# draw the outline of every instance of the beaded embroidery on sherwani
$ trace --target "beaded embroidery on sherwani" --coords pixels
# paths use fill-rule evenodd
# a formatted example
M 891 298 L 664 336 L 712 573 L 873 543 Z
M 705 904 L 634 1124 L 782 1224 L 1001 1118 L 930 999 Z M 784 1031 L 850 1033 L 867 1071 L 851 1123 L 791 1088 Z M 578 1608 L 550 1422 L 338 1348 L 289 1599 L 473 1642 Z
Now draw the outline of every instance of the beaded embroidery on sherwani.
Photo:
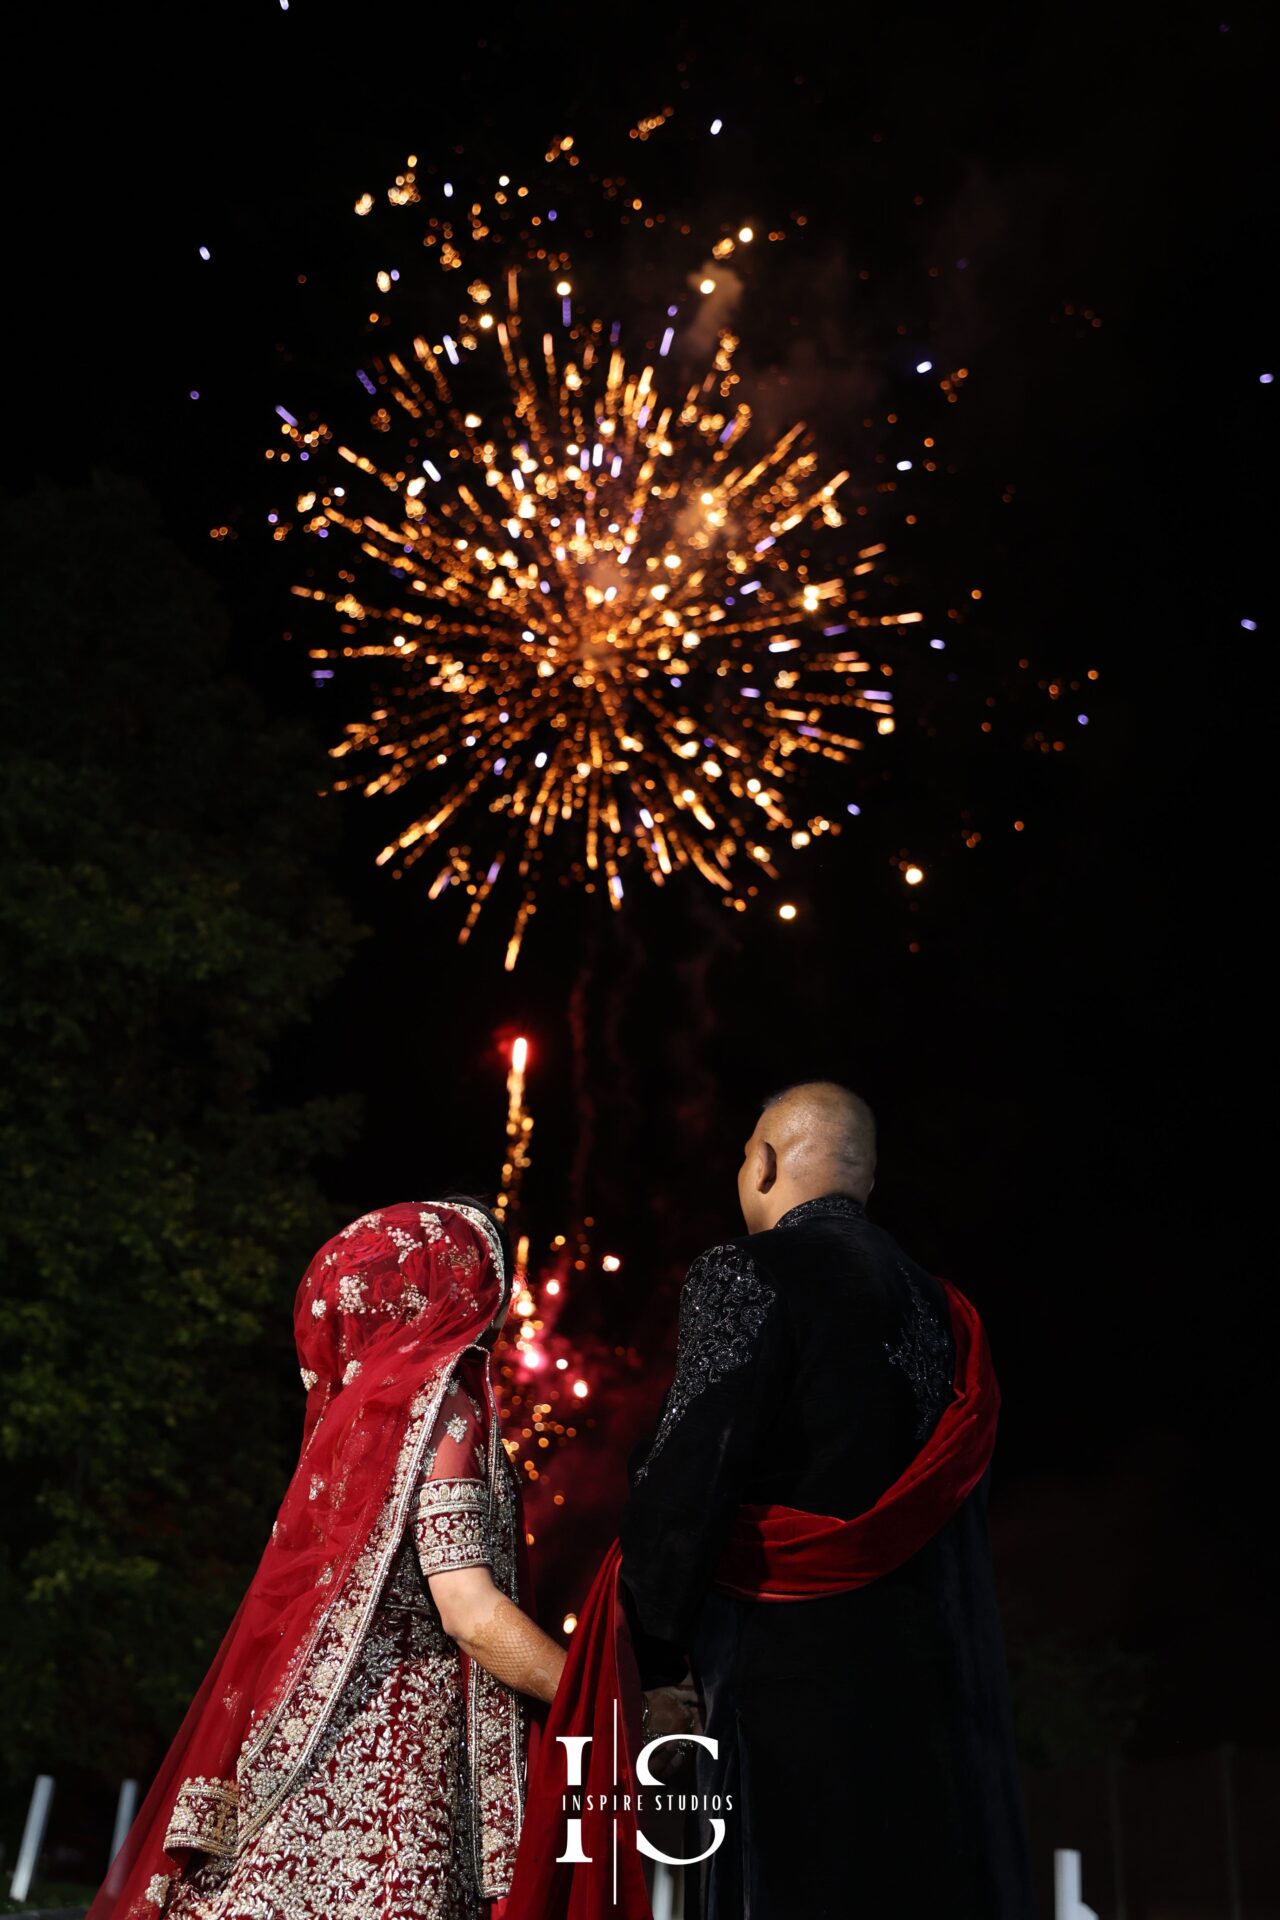
M 777 1295 L 742 1246 L 728 1244 L 705 1251 L 691 1266 L 681 1297 L 676 1371 L 650 1451 L 635 1475 L 640 1482 L 693 1401 L 715 1383 L 750 1360 L 755 1340 Z
M 917 1445 L 924 1445 L 949 1401 L 953 1385 L 954 1360 L 951 1336 L 927 1300 L 917 1280 L 905 1267 L 899 1267 L 909 1289 L 910 1305 L 901 1340 L 895 1348 L 884 1342 L 890 1363 L 901 1369 L 910 1384 L 915 1401 L 917 1418 L 914 1438 Z

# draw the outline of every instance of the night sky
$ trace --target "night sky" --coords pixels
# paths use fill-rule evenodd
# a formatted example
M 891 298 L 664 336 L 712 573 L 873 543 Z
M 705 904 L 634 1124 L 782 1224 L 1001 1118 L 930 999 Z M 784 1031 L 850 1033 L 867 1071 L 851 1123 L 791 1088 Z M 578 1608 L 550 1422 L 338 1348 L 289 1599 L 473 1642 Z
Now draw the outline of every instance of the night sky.
M 1020 1624 L 1147 1657 L 1141 1752 L 1275 1739 L 1276 1677 L 1263 1615 L 1263 1543 L 1245 1472 L 1275 1405 L 1265 1283 L 1245 1230 L 1259 1159 L 1251 1131 L 1271 1104 L 1245 1007 L 1247 960 L 1260 941 L 1271 865 L 1249 825 L 1266 713 L 1264 567 L 1274 335 L 1264 183 L 1273 55 L 1256 13 L 943 15 L 864 9 L 821 40 L 783 8 L 749 32 L 656 11 L 509 10 L 281 7 L 77 25 L 73 72 L 56 47 L 10 191 L 29 264 L 18 291 L 33 337 L 11 374 L 31 437 L 7 484 L 78 481 L 97 469 L 140 476 L 162 501 L 170 534 L 211 573 L 231 617 L 234 664 L 271 710 L 310 715 L 326 743 L 360 706 L 357 684 L 313 686 L 286 592 L 302 555 L 269 545 L 263 460 L 278 403 L 350 407 L 369 289 L 352 203 L 416 151 L 426 164 L 515 172 L 571 128 L 588 173 L 633 169 L 660 203 L 716 222 L 806 218 L 759 268 L 735 321 L 760 406 L 804 412 L 825 451 L 864 475 L 895 444 L 884 414 L 913 406 L 909 361 L 969 368 L 936 490 L 869 499 L 911 604 L 964 610 L 944 657 L 899 639 L 898 733 L 861 756 L 848 830 L 789 862 L 776 895 L 733 917 L 698 882 L 629 891 L 622 915 L 568 892 L 546 898 L 514 977 L 503 972 L 501 912 L 461 951 L 449 911 L 372 867 L 386 822 L 345 801 L 340 886 L 373 933 L 281 1072 L 292 1086 L 363 1094 L 364 1128 L 328 1182 L 338 1208 L 494 1183 L 502 1146 L 504 1041 L 529 1034 L 534 1142 L 525 1224 L 543 1242 L 582 1204 L 624 1259 L 623 1284 L 583 1290 L 574 1305 L 584 1337 L 636 1344 L 648 1363 L 618 1434 L 636 1430 L 666 1382 L 680 1273 L 699 1248 L 738 1230 L 732 1175 L 761 1096 L 801 1076 L 846 1078 L 879 1112 L 883 1162 L 872 1208 L 914 1254 L 973 1294 L 990 1326 L 1005 1402 L 992 1517 L 1001 1581 Z M 602 226 L 596 279 L 637 263 Z M 597 1454 L 581 1471 L 605 1502 L 621 1469 Z M 641 149 L 626 129 L 669 104 L 674 118 Z M 594 1505 L 574 1552 L 607 1535 L 608 1514 Z M 923 864 L 925 884 L 904 888 L 899 859 Z M 1067 713 L 1044 688 L 1078 682 Z

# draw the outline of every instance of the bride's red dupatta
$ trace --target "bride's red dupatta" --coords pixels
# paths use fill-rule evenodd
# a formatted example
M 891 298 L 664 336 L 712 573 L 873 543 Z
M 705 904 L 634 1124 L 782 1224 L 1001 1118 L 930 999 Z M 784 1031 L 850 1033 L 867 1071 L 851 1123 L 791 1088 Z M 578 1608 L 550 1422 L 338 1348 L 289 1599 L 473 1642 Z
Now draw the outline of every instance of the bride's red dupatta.
M 633 1754 L 639 1747 L 639 1682 L 618 1587 L 622 1552 L 616 1541 L 606 1555 L 583 1608 L 529 1784 L 525 1821 L 512 1889 L 501 1920 L 652 1920 L 637 1848 L 635 1812 L 622 1807 L 581 1813 L 582 1848 L 591 1865 L 568 1862 L 567 1762 L 557 1736 L 590 1737 L 582 1795 L 607 1797 L 637 1793 Z M 918 1456 L 870 1509 L 848 1521 L 785 1507 L 742 1506 L 736 1512 L 714 1579 L 720 1589 L 751 1600 L 785 1602 L 853 1590 L 900 1567 L 945 1525 L 976 1486 L 992 1458 L 1000 1396 L 983 1327 L 974 1307 L 956 1288 L 943 1281 L 955 1343 L 953 1397 Z
M 295 1331 L 307 1402 L 301 1455 L 254 1580 L 90 1913 L 89 1920 L 160 1920 L 175 1876 L 193 1856 L 234 1854 L 253 1836 L 292 1789 L 313 1755 L 356 1659 L 404 1528 L 426 1449 L 452 1371 L 502 1315 L 511 1289 L 497 1232 L 482 1211 L 455 1202 L 399 1204 L 359 1218 L 320 1249 L 305 1273 L 295 1304 Z M 483 1394 L 486 1438 L 497 1444 L 492 1398 Z M 484 1371 L 488 1355 L 480 1349 L 474 1361 Z

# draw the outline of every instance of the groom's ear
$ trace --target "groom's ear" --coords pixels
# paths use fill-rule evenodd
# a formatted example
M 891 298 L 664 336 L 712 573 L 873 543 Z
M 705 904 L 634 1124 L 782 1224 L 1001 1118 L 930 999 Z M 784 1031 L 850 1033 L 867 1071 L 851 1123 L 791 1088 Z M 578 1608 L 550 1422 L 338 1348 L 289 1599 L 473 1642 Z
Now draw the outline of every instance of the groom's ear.
M 776 1182 L 778 1170 L 776 1153 L 772 1145 L 762 1140 L 757 1150 L 757 1190 L 763 1194 L 768 1193 Z

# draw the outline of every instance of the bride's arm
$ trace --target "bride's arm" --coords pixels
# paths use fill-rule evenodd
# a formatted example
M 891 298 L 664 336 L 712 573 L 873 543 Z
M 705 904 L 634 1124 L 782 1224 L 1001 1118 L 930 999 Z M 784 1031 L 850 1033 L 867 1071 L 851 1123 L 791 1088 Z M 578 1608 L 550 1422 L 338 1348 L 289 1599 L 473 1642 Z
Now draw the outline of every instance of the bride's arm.
M 445 1630 L 465 1653 L 505 1685 L 549 1703 L 553 1699 L 567 1653 L 495 1587 L 487 1566 L 473 1566 L 430 1575 L 428 1583 Z

